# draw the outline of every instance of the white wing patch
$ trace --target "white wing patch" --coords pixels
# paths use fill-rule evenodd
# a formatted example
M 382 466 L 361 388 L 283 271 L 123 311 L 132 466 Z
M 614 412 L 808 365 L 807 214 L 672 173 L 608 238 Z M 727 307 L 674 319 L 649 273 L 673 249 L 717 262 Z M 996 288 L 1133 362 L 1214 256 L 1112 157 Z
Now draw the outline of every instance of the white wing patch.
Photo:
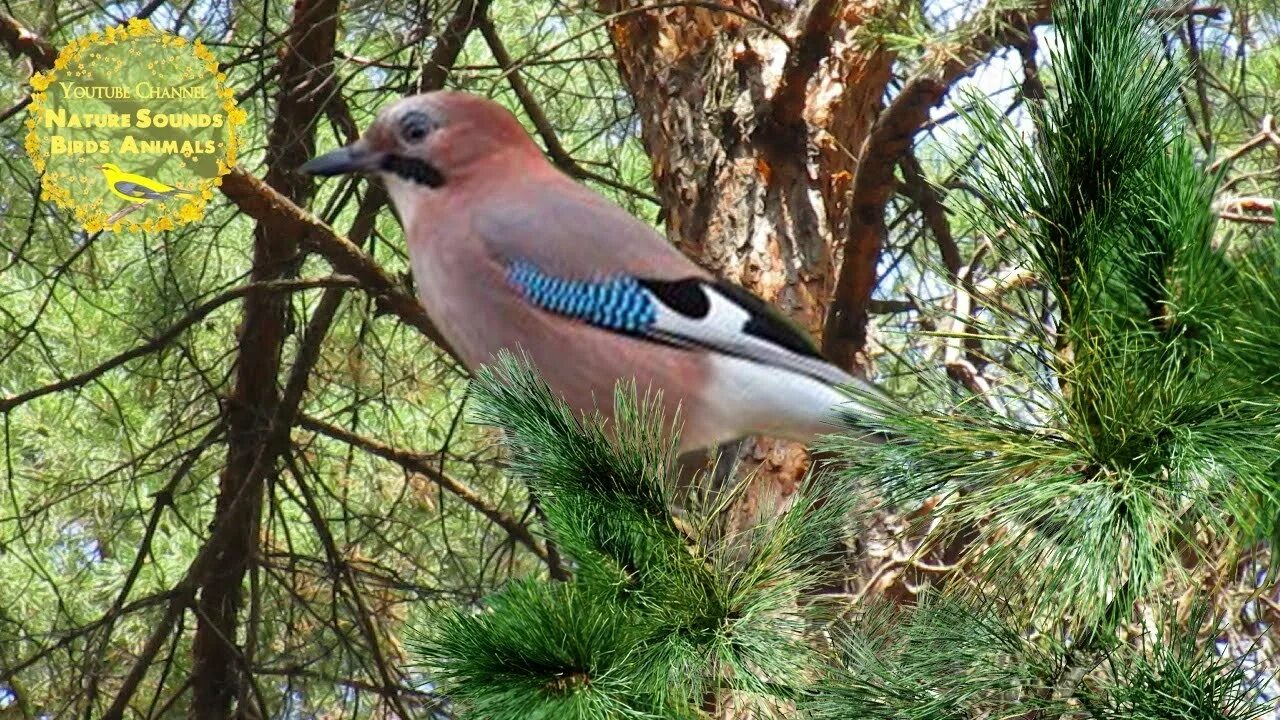
M 715 420 L 705 422 L 711 427 L 734 428 L 749 428 L 756 433 L 802 441 L 818 435 L 838 432 L 847 428 L 841 417 L 841 410 L 865 417 L 870 411 L 831 385 L 813 377 L 727 355 L 718 355 L 711 358 L 707 387 L 700 395 L 702 411 Z M 725 437 L 716 439 L 721 442 L 734 438 Z
M 761 364 L 785 369 L 820 380 L 828 384 L 859 384 L 857 379 L 823 360 L 803 355 L 745 331 L 753 317 L 752 313 L 704 282 L 698 286 L 709 302 L 709 309 L 705 316 L 698 318 L 691 317 L 669 307 L 651 293 L 657 310 L 651 333 L 678 344 L 695 345 L 706 347 Z

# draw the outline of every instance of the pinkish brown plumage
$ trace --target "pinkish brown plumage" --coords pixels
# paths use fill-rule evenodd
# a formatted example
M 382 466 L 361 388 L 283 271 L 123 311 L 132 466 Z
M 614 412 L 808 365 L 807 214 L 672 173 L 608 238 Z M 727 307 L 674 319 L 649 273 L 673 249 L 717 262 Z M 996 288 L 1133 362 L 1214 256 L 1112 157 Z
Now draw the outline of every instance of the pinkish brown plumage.
M 716 280 L 685 257 L 648 226 L 553 167 L 511 113 L 487 99 L 456 92 L 436 92 L 403 99 L 384 108 L 359 142 L 310 161 L 303 170 L 320 175 L 357 171 L 377 172 L 383 179 L 405 230 L 412 268 L 421 301 L 446 340 L 470 369 L 488 362 L 502 349 L 525 352 L 553 389 L 578 411 L 609 410 L 616 382 L 634 379 L 641 391 L 661 391 L 668 419 L 680 408 L 682 452 L 756 433 L 803 439 L 833 429 L 834 405 L 851 401 L 836 384 L 875 389 L 823 361 L 805 337 L 746 291 Z

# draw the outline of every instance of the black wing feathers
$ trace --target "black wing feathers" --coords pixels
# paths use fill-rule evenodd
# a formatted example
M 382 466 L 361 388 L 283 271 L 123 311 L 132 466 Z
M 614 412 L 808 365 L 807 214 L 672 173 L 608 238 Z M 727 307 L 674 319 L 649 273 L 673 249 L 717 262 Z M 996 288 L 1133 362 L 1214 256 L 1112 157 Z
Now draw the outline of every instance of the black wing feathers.
M 743 332 L 773 343 L 799 355 L 825 361 L 825 359 L 809 337 L 796 327 L 776 310 L 752 293 L 736 285 L 719 279 L 713 284 L 714 288 L 750 314 L 750 318 L 743 328 Z
M 749 315 L 741 331 L 802 356 L 825 361 L 819 350 L 807 335 L 768 304 L 750 292 L 734 284 L 721 280 L 710 282 L 697 278 L 687 278 L 671 281 L 637 278 L 638 283 L 668 308 L 691 320 L 701 320 L 707 317 L 711 309 L 708 289 L 726 297 Z
M 671 281 L 637 278 L 638 283 L 666 306 L 682 315 L 691 319 L 704 319 L 710 311 L 710 302 L 702 288 L 703 281 L 696 278 L 688 278 Z

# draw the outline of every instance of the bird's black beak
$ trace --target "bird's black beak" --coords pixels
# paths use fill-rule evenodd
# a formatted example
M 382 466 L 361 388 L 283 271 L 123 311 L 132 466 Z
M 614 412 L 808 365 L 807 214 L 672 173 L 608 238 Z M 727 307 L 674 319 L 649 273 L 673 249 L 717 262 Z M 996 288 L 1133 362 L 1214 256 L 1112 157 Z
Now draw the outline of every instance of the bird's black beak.
M 381 153 L 369 150 L 362 142 L 359 141 L 313 158 L 298 168 L 300 172 L 316 176 L 330 176 L 349 173 L 370 171 L 378 169 L 381 158 Z

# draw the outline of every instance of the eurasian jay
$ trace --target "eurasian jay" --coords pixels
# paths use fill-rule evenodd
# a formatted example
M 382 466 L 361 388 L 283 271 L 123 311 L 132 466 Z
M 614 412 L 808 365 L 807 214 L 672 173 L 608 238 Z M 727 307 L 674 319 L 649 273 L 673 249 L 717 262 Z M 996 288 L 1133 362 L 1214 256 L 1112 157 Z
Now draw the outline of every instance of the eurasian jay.
M 616 382 L 634 379 L 640 391 L 660 391 L 666 418 L 680 418 L 680 452 L 702 449 L 754 434 L 801 440 L 836 429 L 836 405 L 845 413 L 868 416 L 874 412 L 856 399 L 859 393 L 879 394 L 875 387 L 827 362 L 806 335 L 758 297 L 697 267 L 649 226 L 553 167 L 513 115 L 493 101 L 464 93 L 440 91 L 404 98 L 384 108 L 359 141 L 308 161 L 300 170 L 320 177 L 363 171 L 381 176 L 402 223 L 419 298 L 444 338 L 470 370 L 488 362 L 502 349 L 525 353 L 547 381 L 576 411 L 609 413 Z

